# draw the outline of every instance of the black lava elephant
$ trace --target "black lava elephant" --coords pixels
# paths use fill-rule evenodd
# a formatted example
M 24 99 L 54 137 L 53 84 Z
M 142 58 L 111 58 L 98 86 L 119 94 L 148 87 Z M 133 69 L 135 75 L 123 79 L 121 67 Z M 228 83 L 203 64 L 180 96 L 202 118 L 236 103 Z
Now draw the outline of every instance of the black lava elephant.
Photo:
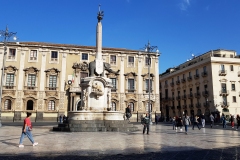
M 109 72 L 109 73 L 113 73 L 118 74 L 120 70 L 116 71 L 116 72 L 111 69 L 111 65 L 109 63 L 103 62 L 103 71 L 101 75 L 100 73 L 100 75 L 96 73 L 95 68 L 96 70 L 96 63 L 97 62 L 93 61 L 89 63 L 89 76 L 92 77 L 95 75 L 96 76 L 103 76 L 104 74 L 104 72 L 105 70 Z

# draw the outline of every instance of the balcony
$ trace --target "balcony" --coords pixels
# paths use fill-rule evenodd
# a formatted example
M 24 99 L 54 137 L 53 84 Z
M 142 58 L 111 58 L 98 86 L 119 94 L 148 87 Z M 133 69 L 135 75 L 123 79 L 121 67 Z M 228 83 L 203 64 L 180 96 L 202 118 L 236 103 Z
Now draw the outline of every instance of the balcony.
M 182 81 L 180 82 L 185 83 L 186 81 L 186 79 L 184 78 L 180 80 Z
M 221 107 L 225 108 L 229 107 L 229 102 L 220 102 Z
M 111 91 L 112 92 L 117 92 L 117 89 L 116 88 L 112 88 Z
M 170 85 L 172 87 L 174 87 L 174 82 L 171 82 Z
M 184 109 L 187 109 L 187 105 L 185 104 L 186 105 L 182 105 L 183 110 Z
M 196 108 L 201 108 L 201 103 L 197 103 L 196 105 L 195 103 Z
M 219 70 L 219 76 L 225 76 L 227 74 L 227 70 Z
M 200 92 L 196 92 L 198 93 L 195 93 L 195 98 L 200 98 L 201 96 Z
M 210 102 L 204 102 L 203 106 L 204 104 L 204 107 L 210 107 Z
M 188 98 L 191 99 L 193 98 L 193 94 L 191 92 L 189 95 L 188 93 Z
M 176 83 L 178 86 L 180 84 L 180 80 L 177 80 Z
M 205 71 L 201 73 L 202 77 L 207 77 L 207 75 L 208 75 L 206 71 Z
M 5 94 L 14 96 L 16 91 L 16 87 L 12 85 L 5 85 L 7 86 L 3 86 L 3 88 L 2 93 Z
M 199 79 L 199 74 L 195 74 L 197 75 L 194 75 L 194 79 Z
M 170 101 L 174 101 L 175 100 L 174 95 L 173 97 L 169 97 Z
M 187 95 L 183 95 L 182 98 L 182 100 L 186 100 L 187 99 Z
M 177 106 L 177 109 L 181 109 L 181 106 Z
M 180 96 L 176 96 L 176 100 L 181 100 L 181 97 Z
M 189 104 L 189 108 L 192 109 L 193 109 L 194 105 L 193 107 L 193 104 Z
M 111 65 L 116 66 L 116 61 L 110 61 L 110 63 Z
M 168 84 L 166 84 L 165 83 L 164 88 L 168 88 Z
M 58 90 L 57 92 L 58 87 L 45 87 L 45 92 L 46 96 L 58 96 Z
M 228 96 L 229 94 L 229 90 L 221 90 L 220 92 L 219 90 L 219 95 L 222 96 Z
M 37 95 L 37 87 L 33 86 L 24 86 L 24 95 Z
M 190 76 L 188 77 L 187 78 L 188 81 L 192 81 L 192 76 Z
M 127 92 L 130 93 L 134 93 L 136 91 L 133 89 L 128 89 Z M 146 92 L 147 93 L 148 93 L 147 89 Z
M 203 97 L 208 97 L 209 96 L 209 92 L 207 91 L 203 91 L 202 94 Z

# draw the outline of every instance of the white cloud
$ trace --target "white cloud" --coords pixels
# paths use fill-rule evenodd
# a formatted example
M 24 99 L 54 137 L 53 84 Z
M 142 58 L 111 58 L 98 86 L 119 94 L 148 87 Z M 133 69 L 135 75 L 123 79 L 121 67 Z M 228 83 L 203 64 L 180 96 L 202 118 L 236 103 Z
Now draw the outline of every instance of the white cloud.
M 182 11 L 186 11 L 190 6 L 190 0 L 182 0 L 182 1 L 179 5 L 179 6 Z

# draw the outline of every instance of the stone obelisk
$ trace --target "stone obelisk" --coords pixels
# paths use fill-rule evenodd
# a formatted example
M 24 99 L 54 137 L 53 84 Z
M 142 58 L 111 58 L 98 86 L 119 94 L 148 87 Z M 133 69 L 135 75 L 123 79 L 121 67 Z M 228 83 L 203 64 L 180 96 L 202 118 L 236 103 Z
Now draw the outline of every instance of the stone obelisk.
M 96 36 L 96 57 L 95 55 L 96 68 L 95 70 L 98 75 L 102 74 L 103 72 L 103 66 L 102 51 L 102 26 L 101 21 L 103 18 L 103 11 L 100 11 L 100 4 L 99 6 L 99 10 L 97 18 L 98 20 L 96 32 L 97 33 Z

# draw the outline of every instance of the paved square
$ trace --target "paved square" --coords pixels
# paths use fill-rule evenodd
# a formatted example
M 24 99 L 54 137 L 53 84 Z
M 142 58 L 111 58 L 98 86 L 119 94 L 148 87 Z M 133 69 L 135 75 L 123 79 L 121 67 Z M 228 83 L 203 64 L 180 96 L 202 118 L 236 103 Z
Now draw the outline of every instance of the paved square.
M 230 129 L 224 130 L 219 126 L 213 129 L 209 128 L 205 128 L 192 130 L 190 126 L 188 136 L 183 132 L 172 130 L 172 126 L 168 124 L 152 125 L 150 128 L 150 135 L 142 135 L 142 125 L 136 124 L 140 130 L 136 132 L 130 133 L 106 132 L 52 132 L 51 129 L 54 123 L 33 123 L 33 136 L 36 142 L 40 142 L 38 146 L 33 147 L 27 137 L 24 140 L 25 148 L 18 148 L 18 145 L 21 132 L 21 123 L 3 123 L 3 127 L 0 128 L 0 158 L 3 159 L 77 159 L 136 159 L 187 159 L 191 160 L 204 159 L 240 159 L 240 149 L 239 136 L 240 132 L 235 130 Z

